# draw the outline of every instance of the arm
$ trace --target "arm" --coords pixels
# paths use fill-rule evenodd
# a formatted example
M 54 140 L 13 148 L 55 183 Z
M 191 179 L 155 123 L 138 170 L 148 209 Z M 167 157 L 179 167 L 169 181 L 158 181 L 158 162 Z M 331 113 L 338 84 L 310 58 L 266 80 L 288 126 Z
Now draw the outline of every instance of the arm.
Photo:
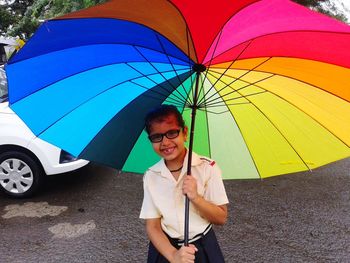
M 187 195 L 189 199 L 192 203 L 198 210 L 201 216 L 205 218 L 210 222 L 217 225 L 222 225 L 226 223 L 227 217 L 227 205 L 216 205 L 206 200 L 198 194 L 197 190 L 197 186 L 196 179 L 192 176 L 186 176 L 183 183 L 183 193 Z
M 149 238 L 152 243 L 155 247 L 168 261 L 172 263 L 181 262 L 194 262 L 194 255 L 197 250 L 193 245 L 187 247 L 183 246 L 178 250 L 174 247 L 171 244 L 167 237 L 162 230 L 160 222 L 160 218 L 156 218 L 152 219 L 146 219 L 146 230 Z

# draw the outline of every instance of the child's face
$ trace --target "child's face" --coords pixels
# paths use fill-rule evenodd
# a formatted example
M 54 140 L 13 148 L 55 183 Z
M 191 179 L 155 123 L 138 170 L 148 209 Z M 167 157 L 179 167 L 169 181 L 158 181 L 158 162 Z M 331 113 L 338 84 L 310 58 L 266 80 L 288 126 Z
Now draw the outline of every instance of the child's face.
M 187 126 L 183 129 L 179 126 L 176 117 L 173 115 L 169 115 L 161 122 L 155 122 L 151 123 L 150 132 L 150 136 L 157 134 L 164 134 L 170 131 L 180 130 L 179 134 L 176 138 L 170 139 L 164 135 L 162 141 L 158 142 L 152 142 L 152 145 L 155 152 L 163 158 L 165 159 L 166 163 L 172 162 L 175 164 L 181 165 L 183 162 L 185 155 L 186 155 L 185 144 L 184 144 L 187 138 Z

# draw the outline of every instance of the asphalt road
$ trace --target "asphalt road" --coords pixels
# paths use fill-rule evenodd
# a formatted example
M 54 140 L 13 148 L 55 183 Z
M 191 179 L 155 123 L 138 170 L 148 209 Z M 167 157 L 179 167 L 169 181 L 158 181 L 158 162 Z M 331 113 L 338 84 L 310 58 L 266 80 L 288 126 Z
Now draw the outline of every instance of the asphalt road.
M 58 263 L 91 262 L 145 262 L 148 243 L 144 230 L 144 223 L 138 217 L 143 195 L 142 184 L 142 175 L 119 173 L 115 170 L 95 165 L 90 165 L 78 171 L 49 178 L 38 195 L 30 199 L 14 200 L 0 193 L 0 263 L 32 262 Z M 318 169 L 310 173 L 302 173 L 282 176 L 264 180 L 232 181 L 224 181 L 230 201 L 228 223 L 224 226 L 215 228 L 220 243 L 227 262 L 350 262 L 350 158 Z

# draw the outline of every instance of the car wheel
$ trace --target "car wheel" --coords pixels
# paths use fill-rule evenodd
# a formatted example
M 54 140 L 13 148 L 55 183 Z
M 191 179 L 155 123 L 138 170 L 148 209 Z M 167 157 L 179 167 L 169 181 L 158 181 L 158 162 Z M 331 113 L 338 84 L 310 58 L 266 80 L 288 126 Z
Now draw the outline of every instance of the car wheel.
M 7 194 L 11 196 L 20 198 L 24 197 L 28 197 L 35 193 L 38 188 L 41 181 L 42 176 L 43 172 L 41 166 L 30 156 L 22 152 L 16 151 L 8 151 L 0 154 L 0 185 L 2 190 Z

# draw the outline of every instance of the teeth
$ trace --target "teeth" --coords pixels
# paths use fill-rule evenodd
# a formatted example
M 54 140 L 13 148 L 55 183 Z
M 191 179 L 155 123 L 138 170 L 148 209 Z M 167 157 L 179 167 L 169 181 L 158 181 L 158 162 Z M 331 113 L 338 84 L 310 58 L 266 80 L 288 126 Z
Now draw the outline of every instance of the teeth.
M 163 151 L 165 154 L 169 154 L 169 153 L 173 152 L 174 148 L 166 148 L 168 149 L 163 149 Z

